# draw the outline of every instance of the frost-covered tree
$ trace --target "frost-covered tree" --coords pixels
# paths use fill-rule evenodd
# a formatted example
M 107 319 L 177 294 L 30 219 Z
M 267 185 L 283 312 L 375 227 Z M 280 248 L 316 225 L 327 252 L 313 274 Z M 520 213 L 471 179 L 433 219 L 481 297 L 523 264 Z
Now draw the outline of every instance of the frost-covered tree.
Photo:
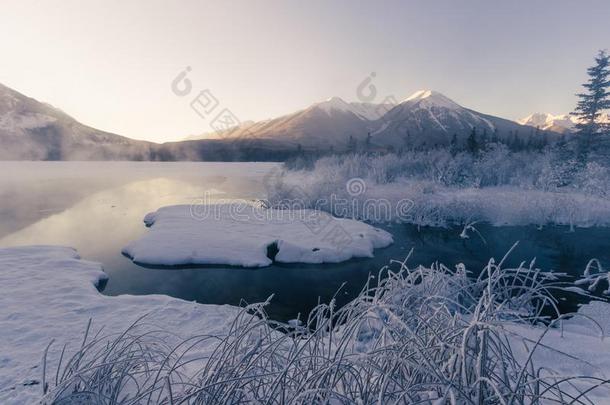
M 603 111 L 610 108 L 610 93 L 608 89 L 610 86 L 610 56 L 604 51 L 600 51 L 595 58 L 595 65 L 587 69 L 587 73 L 589 77 L 588 81 L 582 85 L 587 90 L 583 93 L 577 94 L 579 100 L 576 108 L 572 115 L 578 118 L 579 122 L 576 125 L 579 134 L 588 136 L 602 132 L 604 130 L 608 130 L 608 125 L 600 123 L 599 119 Z
M 488 135 L 487 133 L 487 129 L 484 128 L 482 133 L 480 139 L 479 143 L 484 150 L 486 148 L 489 141 Z
M 348 141 L 347 144 L 347 148 L 349 152 L 355 152 L 357 148 L 357 140 L 352 136 L 354 135 L 349 135 Z
M 450 142 L 450 146 L 449 150 L 452 156 L 455 156 L 458 152 L 458 144 L 457 135 L 458 134 L 454 133 Z
M 544 182 L 549 186 L 555 188 L 560 188 L 573 185 L 578 174 L 582 169 L 582 165 L 579 161 L 578 153 L 573 142 L 567 142 L 564 136 L 551 148 L 550 162 L 550 166 Z
M 476 128 L 474 127 L 473 127 L 471 132 L 467 139 L 466 145 L 469 152 L 473 154 L 477 153 L 479 150 L 479 144 L 477 140 Z

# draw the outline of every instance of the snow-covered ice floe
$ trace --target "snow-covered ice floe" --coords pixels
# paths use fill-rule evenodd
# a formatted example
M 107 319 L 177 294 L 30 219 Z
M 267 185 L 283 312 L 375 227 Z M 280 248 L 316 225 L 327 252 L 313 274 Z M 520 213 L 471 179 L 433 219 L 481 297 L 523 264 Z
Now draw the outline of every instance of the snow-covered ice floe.
M 374 249 L 389 246 L 393 241 L 391 234 L 360 221 L 336 218 L 324 212 L 306 209 L 300 210 L 270 209 L 247 203 L 229 203 L 204 205 L 180 205 L 164 207 L 146 216 L 144 222 L 152 228 L 144 236 L 125 247 L 122 252 L 138 263 L 152 265 L 220 264 L 249 267 L 269 266 L 273 261 L 285 263 L 336 263 L 354 258 L 373 257 Z
M 100 294 L 95 286 L 107 278 L 100 264 L 79 259 L 77 252 L 72 248 L 45 246 L 31 246 L 0 249 L 0 404 L 16 404 L 37 403 L 42 394 L 41 381 L 41 361 L 45 348 L 53 339 L 57 342 L 49 348 L 48 362 L 56 365 L 64 342 L 72 353 L 80 346 L 88 320 L 92 319 L 92 329 L 96 331 L 103 327 L 106 333 L 122 332 L 138 319 L 146 315 L 145 321 L 153 328 L 165 328 L 184 338 L 203 333 L 221 334 L 229 329 L 230 323 L 240 309 L 231 306 L 203 305 L 161 295 L 133 296 L 126 295 L 111 297 Z

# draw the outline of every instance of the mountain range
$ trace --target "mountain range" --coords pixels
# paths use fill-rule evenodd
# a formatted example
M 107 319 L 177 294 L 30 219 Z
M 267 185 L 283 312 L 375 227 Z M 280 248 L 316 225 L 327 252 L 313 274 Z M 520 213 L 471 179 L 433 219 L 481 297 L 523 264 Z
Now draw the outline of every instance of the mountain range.
M 567 114 L 555 115 L 548 113 L 535 113 L 517 121 L 521 124 L 536 127 L 542 130 L 551 131 L 563 134 L 570 133 L 574 133 L 578 119 L 574 116 Z M 610 114 L 606 113 L 601 116 L 599 121 L 603 123 L 610 123 Z
M 399 148 L 404 146 L 425 147 L 448 145 L 453 139 L 463 143 L 474 127 L 478 133 L 503 139 L 537 135 L 552 136 L 571 130 L 569 125 L 560 119 L 550 119 L 551 115 L 534 114 L 519 122 L 511 121 L 465 108 L 442 94 L 429 90 L 422 90 L 394 105 L 351 102 L 335 97 L 314 104 L 302 110 L 273 119 L 256 122 L 247 122 L 225 131 L 188 138 L 183 141 L 160 144 L 132 139 L 92 128 L 80 123 L 59 109 L 31 98 L 0 84 L 0 160 L 281 160 L 298 151 L 307 150 L 326 151 L 330 150 L 341 151 L 363 143 L 382 149 Z
M 340 150 L 349 147 L 350 143 L 369 142 L 376 146 L 384 148 L 399 148 L 404 146 L 419 147 L 448 145 L 454 137 L 459 142 L 464 142 L 474 127 L 481 137 L 484 133 L 489 137 L 495 136 L 501 139 L 507 139 L 517 136 L 556 136 L 555 131 L 543 129 L 482 113 L 463 107 L 440 93 L 429 90 L 420 90 L 396 105 L 388 104 L 381 105 L 366 103 L 348 102 L 336 97 L 314 104 L 303 110 L 270 120 L 255 122 L 248 122 L 225 131 L 213 134 L 207 133 L 190 139 L 218 138 L 227 140 L 232 139 L 272 139 L 290 145 L 298 145 L 305 149 L 325 150 L 329 148 Z
M 236 143 L 217 140 L 205 140 L 193 142 L 170 142 L 162 144 L 132 139 L 86 126 L 59 109 L 31 98 L 0 84 L 0 160 L 147 160 L 156 161 L 179 160 L 242 160 L 257 159 L 268 156 L 271 148 L 277 149 L 274 141 L 263 144 L 250 144 L 248 150 L 236 150 Z M 290 153 L 284 150 L 277 150 L 274 159 L 279 160 L 285 159 Z
M 95 129 L 80 123 L 62 111 L 48 104 L 37 101 L 0 84 L 0 160 L 106 160 L 110 159 L 123 160 L 147 160 L 151 158 L 150 150 L 155 146 L 152 142 L 139 141 Z
M 372 142 L 397 147 L 408 145 L 419 147 L 424 147 L 448 145 L 454 137 L 458 143 L 463 143 L 471 132 L 474 127 L 480 136 L 494 137 L 507 140 L 515 136 L 529 136 L 534 134 L 533 127 L 522 125 L 513 121 L 482 113 L 463 107 L 440 93 L 429 90 L 422 90 L 415 93 L 392 108 L 378 122 L 377 129 L 373 134 Z

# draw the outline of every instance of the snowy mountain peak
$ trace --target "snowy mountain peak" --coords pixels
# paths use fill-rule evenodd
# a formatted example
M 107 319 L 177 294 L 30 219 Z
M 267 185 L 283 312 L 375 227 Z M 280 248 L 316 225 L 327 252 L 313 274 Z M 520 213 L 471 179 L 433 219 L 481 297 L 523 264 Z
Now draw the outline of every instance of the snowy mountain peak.
M 334 110 L 345 111 L 350 111 L 351 109 L 349 103 L 348 103 L 339 97 L 332 97 L 320 102 L 313 105 L 313 106 L 321 109 L 327 112 Z
M 38 102 L 23 95 L 1 84 L 0 85 L 0 131 L 5 131 L 14 135 L 21 134 L 30 130 L 45 127 L 61 118 L 57 109 L 47 104 Z
M 440 93 L 435 91 L 426 89 L 417 91 L 407 98 L 400 103 L 402 104 L 419 105 L 425 108 L 434 106 L 447 108 L 452 109 L 457 109 L 462 107 L 456 103 L 452 100 Z
M 431 90 L 419 90 L 414 93 L 406 99 L 403 101 L 419 100 L 427 98 L 432 96 L 434 92 Z
M 314 104 L 309 107 L 309 109 L 319 109 L 325 112 L 330 115 L 337 111 L 344 112 L 350 112 L 351 108 L 350 104 L 339 97 L 332 97 L 322 101 Z
M 567 132 L 574 132 L 576 125 L 579 121 L 577 117 L 567 114 L 562 114 L 556 115 L 548 113 L 541 113 L 537 112 L 517 121 L 519 123 L 523 125 L 527 125 L 540 128 L 542 130 L 549 130 L 562 133 Z M 602 114 L 599 118 L 599 123 L 610 123 L 610 114 Z
M 519 123 L 524 125 L 541 126 L 551 124 L 556 121 L 561 121 L 572 122 L 573 120 L 569 115 L 565 114 L 556 115 L 548 113 L 542 113 L 538 112 L 530 115 L 522 119 L 518 120 Z
M 576 121 L 575 117 L 573 117 L 567 114 L 554 115 L 549 113 L 534 113 L 524 118 L 517 121 L 519 123 L 523 125 L 527 125 L 540 128 L 542 130 L 553 130 L 557 132 L 572 131 L 574 128 Z
M 369 121 L 378 119 L 386 112 L 390 109 L 390 106 L 371 103 L 355 102 L 347 102 L 339 97 L 332 97 L 315 104 L 309 108 L 317 108 L 322 110 L 329 115 L 336 111 L 352 113 L 362 120 Z

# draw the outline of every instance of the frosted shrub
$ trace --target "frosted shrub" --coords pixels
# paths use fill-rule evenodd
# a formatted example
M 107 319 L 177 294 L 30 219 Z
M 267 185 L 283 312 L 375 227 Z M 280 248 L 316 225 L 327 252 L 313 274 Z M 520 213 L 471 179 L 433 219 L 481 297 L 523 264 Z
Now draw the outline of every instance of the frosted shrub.
M 404 178 L 431 181 L 448 186 L 482 186 L 517 185 L 524 184 L 528 186 L 534 184 L 543 171 L 544 161 L 544 154 L 536 152 L 511 152 L 504 144 L 487 144 L 487 149 L 476 156 L 466 152 L 460 152 L 454 155 L 446 150 L 413 151 L 405 152 L 400 155 L 393 154 L 377 155 L 355 154 L 320 158 L 313 167 L 313 172 L 323 172 L 331 170 L 344 178 L 360 177 L 368 178 L 377 184 L 384 184 L 393 182 L 400 178 Z
M 582 190 L 585 194 L 603 197 L 607 197 L 610 192 L 610 170 L 607 168 L 602 166 L 598 163 L 590 162 L 586 166 L 584 171 L 577 177 L 577 187 Z
M 599 163 L 591 162 L 581 168 L 571 160 L 572 152 L 566 148 L 556 148 L 543 153 L 534 151 L 511 152 L 505 145 L 492 143 L 476 155 L 465 152 L 452 154 L 446 150 L 410 151 L 400 154 L 374 155 L 358 154 L 325 157 L 318 160 L 312 170 L 294 171 L 288 170 L 278 183 L 268 189 L 270 206 L 279 206 L 282 199 L 300 199 L 306 201 L 303 207 L 322 209 L 339 216 L 354 216 L 359 219 L 374 221 L 388 220 L 425 225 L 440 225 L 463 224 L 468 221 L 478 220 L 498 224 L 524 225 L 529 224 L 545 225 L 549 223 L 577 226 L 606 225 L 610 223 L 610 202 L 606 198 L 610 191 L 610 170 Z M 338 209 L 327 202 L 334 198 L 348 200 L 351 206 L 362 206 L 369 200 L 380 199 L 393 207 L 391 218 L 373 218 L 362 215 L 362 210 Z M 355 197 L 346 193 L 346 184 L 353 178 L 365 179 L 367 191 Z M 403 213 L 397 207 L 404 198 L 414 202 L 409 212 Z
M 264 310 L 268 302 L 246 306 L 236 318 L 227 334 L 220 336 L 195 336 L 169 347 L 166 334 L 139 321 L 126 331 L 113 335 L 88 337 L 88 329 L 81 348 L 68 359 L 48 367 L 49 373 L 43 376 L 46 403 L 75 403 L 79 399 L 88 403 L 113 404 L 218 404 L 235 403 L 306 404 L 316 403 L 403 404 L 423 403 L 530 404 L 542 402 L 592 403 L 587 397 L 605 383 L 593 377 L 557 377 L 537 366 L 533 359 L 540 341 L 518 337 L 509 325 L 549 325 L 537 327 L 542 337 L 554 323 L 543 315 L 544 309 L 559 316 L 552 292 L 563 287 L 555 275 L 530 266 L 507 269 L 491 260 L 476 279 L 469 278 L 463 264 L 453 271 L 441 265 L 410 268 L 403 262 L 394 262 L 379 273 L 376 284 L 371 279 L 356 298 L 339 309 L 334 301 L 317 306 L 302 323 L 285 324 L 269 320 Z M 527 347 L 526 357 L 514 355 L 517 348 Z M 562 353 L 555 352 L 559 364 Z
M 487 150 L 474 163 L 473 169 L 478 175 L 480 179 L 479 187 L 487 187 L 505 185 L 511 185 L 526 188 L 530 188 L 540 176 L 543 168 L 542 163 L 542 158 L 543 154 L 532 152 L 511 152 L 505 144 L 490 144 Z

